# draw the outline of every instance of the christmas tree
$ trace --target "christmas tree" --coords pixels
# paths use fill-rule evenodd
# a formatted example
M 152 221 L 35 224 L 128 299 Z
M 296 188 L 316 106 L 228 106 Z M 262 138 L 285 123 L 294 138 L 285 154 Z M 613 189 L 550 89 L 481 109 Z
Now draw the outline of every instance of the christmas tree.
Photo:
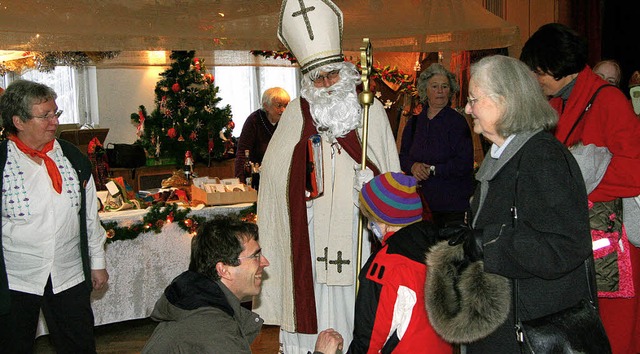
M 203 61 L 195 57 L 195 51 L 173 51 L 170 57 L 172 61 L 170 68 L 160 74 L 161 78 L 155 86 L 155 108 L 149 116 L 145 107 L 141 105 L 138 112 L 131 115 L 131 119 L 137 126 L 138 143 L 143 146 L 149 158 L 175 158 L 177 164 L 183 164 L 186 151 L 191 151 L 193 158 L 197 161 L 208 163 L 213 159 L 231 158 L 235 155 L 232 150 L 233 141 L 231 135 L 234 124 L 231 118 L 231 109 L 229 105 L 218 109 L 217 105 L 222 99 L 217 97 L 218 89 L 214 84 L 214 76 L 207 72 Z

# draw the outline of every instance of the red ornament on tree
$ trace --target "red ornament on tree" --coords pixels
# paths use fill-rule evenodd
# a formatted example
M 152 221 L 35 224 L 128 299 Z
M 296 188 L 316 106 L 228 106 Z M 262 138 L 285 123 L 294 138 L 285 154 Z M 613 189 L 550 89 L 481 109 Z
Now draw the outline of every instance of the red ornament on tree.
M 192 131 L 189 137 L 192 141 L 195 141 L 197 139 L 197 135 L 195 131 Z
M 227 125 L 228 129 L 234 129 L 235 127 L 235 122 L 234 124 L 233 120 L 230 120 L 228 124 Z
M 214 76 L 212 74 L 208 73 L 207 72 L 204 76 L 205 80 L 209 83 L 213 83 L 214 79 Z
M 172 91 L 176 93 L 180 91 L 181 89 L 180 85 L 178 84 L 180 83 L 176 83 L 172 85 Z
M 198 72 L 199 70 L 200 72 L 201 68 L 200 62 L 198 58 L 194 58 L 194 66 Z
M 173 139 L 174 138 L 177 136 L 177 132 L 175 128 L 171 127 L 173 128 L 170 128 L 167 132 L 167 136 Z

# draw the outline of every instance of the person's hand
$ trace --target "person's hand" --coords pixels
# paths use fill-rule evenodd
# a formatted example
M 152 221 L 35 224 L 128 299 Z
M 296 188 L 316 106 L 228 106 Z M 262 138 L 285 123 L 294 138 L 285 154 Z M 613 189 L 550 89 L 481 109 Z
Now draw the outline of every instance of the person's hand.
M 318 352 L 324 354 L 334 354 L 338 352 L 343 350 L 343 339 L 339 332 L 331 328 L 329 328 L 319 333 L 315 346 L 314 353 Z
M 368 168 L 364 170 L 361 169 L 360 164 L 356 164 L 354 167 L 355 172 L 354 183 L 354 188 L 359 192 L 365 184 L 369 182 L 370 180 L 374 178 L 374 176 L 373 171 Z
M 360 165 L 361 164 L 357 164 L 353 166 L 355 172 L 353 186 L 353 201 L 355 206 L 359 208 L 360 207 L 359 202 L 359 196 L 363 186 L 368 182 L 374 178 L 373 171 L 368 168 L 361 170 Z
M 92 283 L 93 289 L 98 290 L 102 289 L 107 282 L 108 282 L 109 276 L 109 275 L 106 269 L 92 269 L 91 272 Z
M 429 169 L 430 165 L 423 163 L 419 162 L 415 162 L 412 166 L 411 168 L 411 172 L 414 177 L 419 181 L 427 180 L 430 176 L 429 171 L 430 173 Z
M 473 229 L 467 225 L 461 224 L 462 225 L 449 226 L 439 230 L 439 235 L 441 239 L 449 239 L 448 244 L 452 246 L 462 244 L 465 256 L 471 263 L 483 259 L 482 230 L 477 230 Z

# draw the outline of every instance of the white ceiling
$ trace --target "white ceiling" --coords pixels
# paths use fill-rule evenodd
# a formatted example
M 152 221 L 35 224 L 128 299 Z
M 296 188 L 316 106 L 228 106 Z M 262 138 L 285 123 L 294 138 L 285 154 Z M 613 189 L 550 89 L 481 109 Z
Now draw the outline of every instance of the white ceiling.
M 0 50 L 71 51 L 203 50 L 284 50 L 277 38 L 276 31 L 281 0 L 0 0 Z M 517 46 L 519 39 L 517 27 L 488 12 L 475 1 L 466 0 L 334 0 L 344 13 L 343 50 L 358 51 L 364 37 L 370 38 L 375 51 L 404 52 L 421 52 L 451 50 L 469 50 Z

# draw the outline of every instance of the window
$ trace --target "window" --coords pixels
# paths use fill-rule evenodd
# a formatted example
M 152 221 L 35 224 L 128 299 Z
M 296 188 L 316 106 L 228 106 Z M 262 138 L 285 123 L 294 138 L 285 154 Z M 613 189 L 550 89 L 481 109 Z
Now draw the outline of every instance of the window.
M 219 87 L 218 96 L 222 99 L 218 106 L 223 107 L 229 104 L 231 107 L 233 120 L 235 124 L 232 136 L 239 137 L 244 123 L 249 114 L 261 107 L 261 98 L 262 94 L 266 89 L 277 86 L 281 87 L 287 91 L 292 99 L 298 96 L 299 86 L 298 69 L 290 67 L 264 67 L 232 66 L 219 66 L 214 68 L 215 84 Z
M 43 72 L 36 70 L 31 70 L 24 72 L 20 75 L 16 74 L 7 75 L 4 82 L 9 85 L 12 80 L 23 79 L 38 82 L 53 88 L 57 95 L 56 102 L 59 108 L 64 111 L 63 115 L 59 118 L 59 124 L 86 124 L 95 125 L 99 123 L 97 117 L 97 93 L 95 67 L 89 67 L 75 68 L 68 66 L 56 66 L 55 70 L 48 72 Z

